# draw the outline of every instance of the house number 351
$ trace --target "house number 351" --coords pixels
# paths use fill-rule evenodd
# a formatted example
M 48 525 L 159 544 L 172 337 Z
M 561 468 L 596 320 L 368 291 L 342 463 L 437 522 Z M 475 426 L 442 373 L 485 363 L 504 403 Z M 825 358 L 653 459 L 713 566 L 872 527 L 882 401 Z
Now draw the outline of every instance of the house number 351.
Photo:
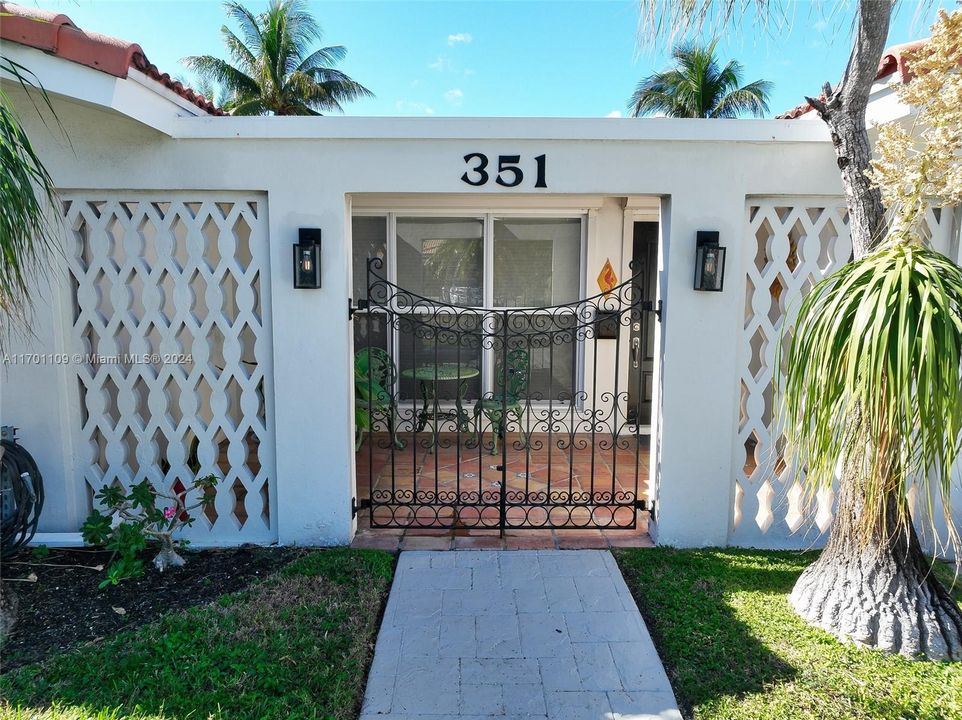
M 461 180 L 472 186 L 482 186 L 488 183 L 491 178 L 491 174 L 495 173 L 494 182 L 499 185 L 506 187 L 517 187 L 524 181 L 524 172 L 520 166 L 521 160 L 521 155 L 498 155 L 496 168 L 489 167 L 490 163 L 487 155 L 482 153 L 470 153 L 464 156 L 464 160 L 469 169 L 461 175 Z M 546 154 L 534 157 L 536 176 L 534 188 L 546 188 Z

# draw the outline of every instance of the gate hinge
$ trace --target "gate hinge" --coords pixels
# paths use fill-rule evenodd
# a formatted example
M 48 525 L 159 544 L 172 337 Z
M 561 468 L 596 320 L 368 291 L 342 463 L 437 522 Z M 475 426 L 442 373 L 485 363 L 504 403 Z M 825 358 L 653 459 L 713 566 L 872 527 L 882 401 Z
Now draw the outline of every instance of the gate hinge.
M 646 301 L 642 303 L 642 311 L 654 312 L 659 323 L 662 319 L 662 300 L 658 300 L 657 303 L 650 301 Z
M 357 516 L 360 510 L 367 509 L 371 508 L 371 501 L 369 498 L 365 499 L 362 499 L 358 502 L 357 498 L 353 497 L 351 503 L 352 518 Z
M 366 310 L 369 306 L 367 299 L 359 299 L 356 304 L 354 302 L 352 298 L 348 298 L 348 312 L 349 320 L 353 319 L 355 313 L 359 310 Z
M 639 499 L 635 501 L 635 510 L 648 511 L 651 520 L 655 520 L 655 501 L 650 502 L 646 499 Z

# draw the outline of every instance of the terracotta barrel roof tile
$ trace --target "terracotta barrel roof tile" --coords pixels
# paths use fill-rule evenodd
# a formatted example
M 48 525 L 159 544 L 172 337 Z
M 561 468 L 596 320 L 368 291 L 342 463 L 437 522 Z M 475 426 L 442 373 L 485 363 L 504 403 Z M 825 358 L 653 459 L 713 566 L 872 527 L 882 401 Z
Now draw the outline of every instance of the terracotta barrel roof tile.
M 140 45 L 117 38 L 79 29 L 66 15 L 0 1 L 0 39 L 21 44 L 51 53 L 66 60 L 87 66 L 119 78 L 128 78 L 129 67 L 133 67 L 186 100 L 212 115 L 227 115 L 224 111 L 199 94 L 163 73 L 150 63 Z
M 921 39 L 889 47 L 885 50 L 880 61 L 875 81 L 882 80 L 896 73 L 900 82 L 908 82 L 912 77 L 906 61 L 905 55 L 917 49 L 926 43 L 928 39 Z M 776 119 L 796 119 L 810 112 L 814 108 L 806 102 L 776 116 Z M 819 99 L 825 99 L 820 94 Z

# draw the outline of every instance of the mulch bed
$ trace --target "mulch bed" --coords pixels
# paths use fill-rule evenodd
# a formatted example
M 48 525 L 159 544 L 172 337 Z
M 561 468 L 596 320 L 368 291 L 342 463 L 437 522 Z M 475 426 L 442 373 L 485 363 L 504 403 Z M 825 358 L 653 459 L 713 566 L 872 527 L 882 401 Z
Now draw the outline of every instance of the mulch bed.
M 145 553 L 145 575 L 101 590 L 97 587 L 105 577 L 105 572 L 86 568 L 109 563 L 110 553 L 97 550 L 53 549 L 40 561 L 27 550 L 2 565 L 2 593 L 14 592 L 19 598 L 18 621 L 9 637 L 3 641 L 0 673 L 58 654 L 73 647 L 151 622 L 172 611 L 211 602 L 223 595 L 243 589 L 291 560 L 303 551 L 291 548 L 245 547 L 182 553 L 188 563 L 183 567 L 159 573 L 150 562 L 154 553 Z M 10 579 L 25 578 L 36 574 L 37 582 L 22 582 Z

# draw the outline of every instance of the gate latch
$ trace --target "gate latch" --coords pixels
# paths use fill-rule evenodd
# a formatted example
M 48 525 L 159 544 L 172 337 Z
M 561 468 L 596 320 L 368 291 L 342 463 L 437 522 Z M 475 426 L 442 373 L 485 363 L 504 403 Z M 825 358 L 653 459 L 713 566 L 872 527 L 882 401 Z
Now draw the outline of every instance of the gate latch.
M 364 298 L 359 299 L 355 305 L 352 298 L 348 298 L 348 314 L 349 320 L 353 319 L 355 313 L 359 310 L 366 310 L 369 306 L 368 300 Z

